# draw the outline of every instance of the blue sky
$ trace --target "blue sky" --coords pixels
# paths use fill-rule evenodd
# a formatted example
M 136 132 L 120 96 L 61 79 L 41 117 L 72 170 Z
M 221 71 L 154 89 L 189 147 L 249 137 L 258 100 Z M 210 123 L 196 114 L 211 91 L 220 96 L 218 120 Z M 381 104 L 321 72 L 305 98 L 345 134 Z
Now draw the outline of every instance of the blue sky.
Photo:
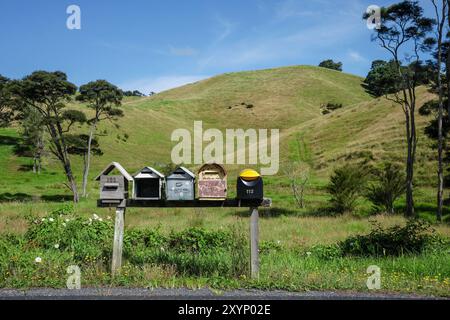
M 386 53 L 375 44 L 370 42 L 370 32 L 361 17 L 366 8 L 373 3 L 384 7 L 394 1 L 374 0 L 210 0 L 137 0 L 119 1 L 97 0 L 46 0 L 34 1 L 16 0 L 12 1 L 0 0 L 0 37 L 3 43 L 0 53 L 0 74 L 13 78 L 19 78 L 36 70 L 60 70 L 67 73 L 70 80 L 78 85 L 97 79 L 106 79 L 124 89 L 138 89 L 145 93 L 167 89 L 222 73 L 303 64 L 317 65 L 320 61 L 328 58 L 343 61 L 344 71 L 362 76 L 366 75 L 372 60 L 387 57 Z M 67 15 L 66 10 L 71 3 L 81 7 L 81 30 L 69 30 L 66 26 Z M 430 0 L 422 0 L 427 13 L 431 13 Z

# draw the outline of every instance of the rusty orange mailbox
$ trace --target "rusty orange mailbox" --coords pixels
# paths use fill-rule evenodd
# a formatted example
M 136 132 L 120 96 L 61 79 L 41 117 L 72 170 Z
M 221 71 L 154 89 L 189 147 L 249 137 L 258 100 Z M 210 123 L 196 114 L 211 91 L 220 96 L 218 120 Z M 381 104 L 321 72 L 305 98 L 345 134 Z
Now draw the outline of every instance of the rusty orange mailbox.
M 220 165 L 215 163 L 206 164 L 201 167 L 198 174 L 198 188 L 199 200 L 225 200 L 227 196 L 227 173 L 224 167 Z

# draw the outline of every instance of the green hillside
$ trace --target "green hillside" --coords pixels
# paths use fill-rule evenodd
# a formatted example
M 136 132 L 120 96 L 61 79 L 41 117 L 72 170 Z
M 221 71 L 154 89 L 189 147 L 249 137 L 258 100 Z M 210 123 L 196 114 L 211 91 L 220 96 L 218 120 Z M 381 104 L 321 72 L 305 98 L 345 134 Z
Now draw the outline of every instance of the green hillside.
M 202 120 L 205 128 L 233 129 L 238 128 L 281 128 L 281 162 L 295 158 L 299 141 L 308 153 L 308 159 L 318 179 L 325 179 L 336 162 L 366 159 L 373 161 L 393 159 L 401 162 L 403 155 L 403 125 L 401 108 L 384 99 L 372 99 L 361 86 L 361 77 L 322 68 L 307 66 L 296 66 L 273 69 L 225 74 L 161 93 L 151 97 L 137 98 L 127 98 L 124 102 L 125 117 L 117 122 L 118 128 L 107 122 L 100 125 L 98 138 L 105 155 L 93 159 L 91 179 L 110 161 L 120 161 L 131 173 L 145 165 L 159 166 L 170 161 L 170 153 L 173 146 L 170 137 L 173 130 L 179 128 L 193 129 L 194 120 Z M 43 172 L 39 177 L 26 169 L 32 160 L 15 155 L 14 150 L 18 135 L 14 128 L 0 129 L 0 195 L 5 199 L 12 198 L 46 196 L 68 194 L 63 184 L 65 180 L 57 162 L 50 157 L 45 159 Z M 429 143 L 421 133 L 418 169 L 425 181 L 432 181 L 430 175 L 434 172 Z M 322 115 L 321 106 L 330 102 L 343 104 L 343 108 L 328 115 Z M 81 178 L 81 159 L 74 157 L 74 168 L 77 178 Z M 419 97 L 424 101 L 431 97 L 424 89 L 420 89 Z M 90 179 L 91 195 L 97 195 L 96 184 Z M 428 119 L 418 116 L 420 129 Z M 87 109 L 82 105 L 74 102 L 71 107 L 81 109 Z M 232 174 L 242 167 L 229 167 Z M 79 127 L 80 131 L 87 132 L 87 127 Z M 283 186 L 271 178 L 278 187 Z

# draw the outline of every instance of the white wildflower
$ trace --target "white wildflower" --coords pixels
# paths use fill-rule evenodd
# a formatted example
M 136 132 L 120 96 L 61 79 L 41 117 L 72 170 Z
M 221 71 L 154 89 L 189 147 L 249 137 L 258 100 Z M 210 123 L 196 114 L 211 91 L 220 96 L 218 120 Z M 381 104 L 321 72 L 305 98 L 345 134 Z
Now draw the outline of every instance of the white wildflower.
M 93 219 L 95 220 L 99 220 L 99 216 L 95 214 L 93 214 Z
M 313 252 L 306 252 L 307 256 L 310 256 L 312 253 Z
M 46 218 L 42 218 L 41 221 L 44 222 L 46 221 Z
M 42 258 L 40 257 L 36 257 L 35 260 L 36 263 L 41 263 L 42 262 Z
M 59 244 L 55 244 L 54 247 L 55 249 L 59 249 Z
M 62 223 L 63 227 L 66 227 L 66 223 Z
M 71 220 L 67 218 L 66 217 L 65 222 L 69 222 Z
M 53 218 L 49 218 L 49 221 L 52 222 L 55 220 Z
M 104 220 L 101 218 L 99 218 L 98 221 L 102 222 Z

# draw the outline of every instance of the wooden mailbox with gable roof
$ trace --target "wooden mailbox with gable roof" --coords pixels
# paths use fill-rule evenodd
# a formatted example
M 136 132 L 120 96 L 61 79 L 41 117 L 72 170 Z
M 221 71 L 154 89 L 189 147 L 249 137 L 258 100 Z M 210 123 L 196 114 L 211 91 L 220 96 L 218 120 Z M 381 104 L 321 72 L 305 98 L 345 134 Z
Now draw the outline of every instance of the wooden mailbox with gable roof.
M 129 186 L 133 184 L 133 178 L 120 164 L 116 162 L 112 162 L 97 176 L 95 180 L 100 182 L 100 199 L 102 203 L 119 203 L 129 197 Z M 121 175 L 109 175 L 115 168 Z

